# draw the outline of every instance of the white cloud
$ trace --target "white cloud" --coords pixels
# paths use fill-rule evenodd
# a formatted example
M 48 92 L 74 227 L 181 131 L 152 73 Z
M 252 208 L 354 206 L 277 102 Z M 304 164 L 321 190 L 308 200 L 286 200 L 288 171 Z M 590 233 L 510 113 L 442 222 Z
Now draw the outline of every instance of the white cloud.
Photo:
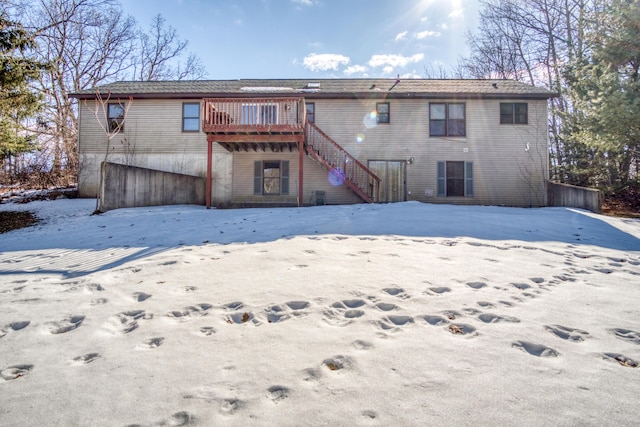
M 420 53 L 410 56 L 406 56 L 393 54 L 381 55 L 373 55 L 368 63 L 369 66 L 374 67 L 388 66 L 393 67 L 402 67 L 407 65 L 411 63 L 416 63 L 422 61 L 424 57 L 424 54 Z
M 340 65 L 346 65 L 350 62 L 350 58 L 343 55 L 335 54 L 318 54 L 312 53 L 305 57 L 303 61 L 304 66 L 308 69 L 312 71 L 318 71 L 337 70 Z
M 365 73 L 368 69 L 368 67 L 361 65 L 353 65 L 348 67 L 342 72 L 347 75 L 351 75 L 357 73 Z
M 442 34 L 440 32 L 432 31 L 426 30 L 428 31 L 423 31 L 415 34 L 415 38 L 420 40 L 425 38 L 428 37 L 438 37 Z
M 441 25 L 440 23 L 440 29 L 445 30 L 445 31 L 448 30 L 449 27 L 448 26 L 446 23 L 442 23 Z
M 311 0 L 290 0 L 294 3 L 306 6 L 313 6 L 313 1 Z
M 448 16 L 450 18 L 454 18 L 463 17 L 464 15 L 464 9 L 455 9 L 457 10 L 453 10 Z
M 414 69 L 413 71 L 408 73 L 402 74 L 400 76 L 401 79 L 409 79 L 422 78 L 422 76 L 418 74 Z
M 408 33 L 408 31 L 404 31 L 396 35 L 395 40 L 396 42 L 405 39 Z
M 393 66 L 385 66 L 382 71 L 383 71 L 384 74 L 391 74 L 393 72 L 394 68 Z

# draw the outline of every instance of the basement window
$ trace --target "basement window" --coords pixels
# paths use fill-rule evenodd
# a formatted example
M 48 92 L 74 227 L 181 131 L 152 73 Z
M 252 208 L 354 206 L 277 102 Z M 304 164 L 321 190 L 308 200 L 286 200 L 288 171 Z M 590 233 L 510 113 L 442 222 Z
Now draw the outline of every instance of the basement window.
M 473 196 L 473 163 L 461 161 L 437 161 L 437 192 L 438 196 L 451 197 L 469 197 Z
M 254 161 L 254 195 L 289 195 L 289 161 L 271 160 Z

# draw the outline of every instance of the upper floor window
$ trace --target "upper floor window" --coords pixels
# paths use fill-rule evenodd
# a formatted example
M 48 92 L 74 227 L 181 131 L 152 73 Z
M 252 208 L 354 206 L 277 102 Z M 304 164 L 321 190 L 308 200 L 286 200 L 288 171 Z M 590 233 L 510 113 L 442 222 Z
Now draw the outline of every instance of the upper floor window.
M 500 124 L 528 124 L 528 103 L 500 103 Z
M 380 123 L 390 123 L 390 104 L 387 102 L 384 102 L 376 104 L 377 122 Z
M 108 115 L 107 119 L 109 132 L 124 131 L 125 108 L 122 104 L 118 103 L 116 104 L 108 104 Z
M 466 130 L 465 103 L 429 103 L 430 136 L 466 136 Z
M 306 112 L 307 120 L 312 123 L 315 122 L 315 103 L 306 103 Z
M 182 132 L 195 132 L 199 131 L 200 125 L 200 103 L 184 103 L 182 111 Z

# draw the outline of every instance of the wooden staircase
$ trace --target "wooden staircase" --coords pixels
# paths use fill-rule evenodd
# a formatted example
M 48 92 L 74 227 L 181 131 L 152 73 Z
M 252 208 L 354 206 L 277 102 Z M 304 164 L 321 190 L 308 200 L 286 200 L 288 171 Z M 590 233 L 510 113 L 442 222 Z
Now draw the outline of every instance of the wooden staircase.
M 328 170 L 335 175 L 336 179 L 342 182 L 363 200 L 368 203 L 375 203 L 379 201 L 380 180 L 377 176 L 313 123 L 306 120 L 305 131 L 305 142 L 304 146 L 307 154 L 318 161 Z

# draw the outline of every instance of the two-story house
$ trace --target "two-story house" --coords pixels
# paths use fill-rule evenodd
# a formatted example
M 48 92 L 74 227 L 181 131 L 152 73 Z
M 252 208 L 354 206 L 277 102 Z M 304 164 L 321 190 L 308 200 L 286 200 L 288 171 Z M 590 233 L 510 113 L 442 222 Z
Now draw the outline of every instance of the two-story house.
M 79 100 L 79 194 L 86 197 L 96 196 L 100 164 L 103 160 L 164 171 L 206 177 L 208 205 L 260 206 L 412 201 L 435 203 L 530 206 L 546 205 L 545 183 L 548 177 L 548 146 L 547 103 L 553 92 L 511 80 L 353 79 L 286 79 L 270 80 L 175 81 L 155 82 L 116 82 L 98 88 L 103 97 L 110 96 L 105 119 L 94 114 L 96 91 L 85 91 L 72 95 Z M 121 132 L 108 143 L 104 128 L 116 127 L 122 122 Z

